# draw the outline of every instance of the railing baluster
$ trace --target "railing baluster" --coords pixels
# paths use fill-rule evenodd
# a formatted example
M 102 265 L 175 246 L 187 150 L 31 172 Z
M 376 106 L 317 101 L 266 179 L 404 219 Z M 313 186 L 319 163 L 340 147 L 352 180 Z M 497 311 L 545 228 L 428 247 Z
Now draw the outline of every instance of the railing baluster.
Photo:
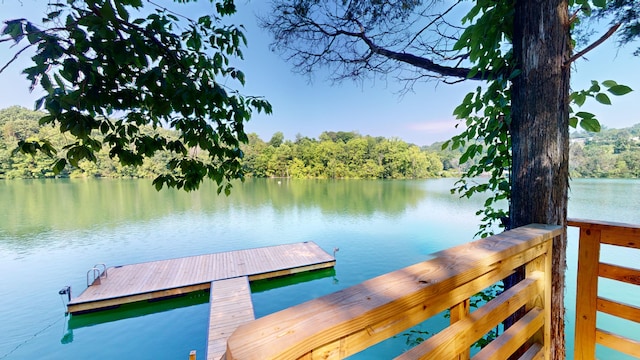
M 469 315 L 470 309 L 470 299 L 468 298 L 462 302 L 457 304 L 450 308 L 450 325 L 452 325 L 456 322 L 461 320 L 465 318 Z M 466 360 L 470 359 L 470 349 L 465 349 L 467 350 L 458 355 L 458 360 Z
M 611 333 L 597 328 L 596 314 L 598 311 L 631 321 L 640 322 L 640 308 L 635 304 L 627 304 L 615 301 L 599 296 L 598 291 L 598 277 L 607 278 L 630 284 L 640 285 L 640 270 L 617 265 L 600 262 L 601 244 L 627 248 L 632 252 L 640 250 L 640 226 L 636 225 L 598 221 L 569 219 L 568 225 L 580 228 L 580 236 L 579 240 L 576 315 L 575 360 L 590 360 L 595 359 L 595 353 L 596 343 L 640 358 L 640 341 L 634 340 L 621 335 Z
M 542 272 L 544 275 L 544 281 L 539 283 L 538 296 L 528 302 L 525 308 L 527 313 L 534 308 L 538 308 L 543 309 L 545 319 L 551 319 L 551 295 L 552 273 L 552 241 L 544 243 L 545 251 L 543 255 L 525 265 L 525 269 L 526 277 L 530 277 L 533 273 Z M 544 324 L 543 328 L 534 335 L 529 342 L 529 346 L 537 343 L 542 345 L 546 345 L 550 344 L 551 338 L 551 326 L 550 321 L 546 320 Z M 546 359 L 550 359 L 550 346 L 544 346 L 543 351 Z
M 579 240 L 576 300 L 575 351 L 575 360 L 591 360 L 595 358 L 596 322 L 596 313 L 598 286 L 598 268 L 600 253 L 600 246 L 601 230 L 589 229 L 581 228 Z

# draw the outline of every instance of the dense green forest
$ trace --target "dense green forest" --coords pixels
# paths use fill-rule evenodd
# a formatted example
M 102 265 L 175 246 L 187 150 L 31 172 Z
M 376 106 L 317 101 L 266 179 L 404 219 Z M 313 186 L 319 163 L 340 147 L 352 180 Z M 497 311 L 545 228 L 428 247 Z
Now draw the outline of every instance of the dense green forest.
M 599 133 L 577 132 L 571 134 L 570 159 L 570 176 L 575 177 L 604 178 L 640 178 L 640 123 L 632 127 L 621 129 L 604 129 Z
M 261 140 L 257 134 L 249 134 L 249 142 L 241 148 L 244 153 L 243 166 L 247 176 L 266 177 L 317 178 L 413 179 L 448 176 L 455 176 L 472 164 L 458 164 L 464 148 L 442 150 L 442 143 L 436 143 L 422 148 L 395 138 L 374 137 L 353 132 L 328 132 L 321 133 L 318 139 L 297 135 L 293 141 L 284 139 L 282 132 L 277 132 L 267 141 Z M 620 129 L 605 129 L 598 133 L 574 132 L 571 137 L 570 171 L 572 177 L 607 177 L 640 178 L 640 123 L 630 128 Z M 42 114 L 17 106 L 0 110 L 0 178 L 45 178 L 55 176 L 51 170 L 53 160 L 42 154 L 34 157 L 15 152 L 19 141 L 31 138 L 46 139 L 61 148 L 69 142 L 56 128 L 39 125 L 38 121 Z M 123 166 L 109 156 L 108 152 L 103 150 L 97 154 L 97 162 L 81 161 L 77 167 L 67 166 L 59 176 L 70 177 L 150 178 L 169 171 L 163 167 L 165 154 L 157 154 L 139 167 Z M 145 132 L 162 132 L 166 137 L 175 134 L 171 130 L 148 128 Z M 192 155 L 198 156 L 199 149 L 192 149 Z
M 283 134 L 278 132 L 266 143 L 255 134 L 249 134 L 249 143 L 242 146 L 244 171 L 247 176 L 267 177 L 319 178 L 413 179 L 444 176 L 443 165 L 435 151 L 420 148 L 395 138 L 391 139 L 380 137 L 363 136 L 354 132 L 325 132 L 317 139 L 299 136 L 293 141 L 285 140 Z M 55 176 L 51 170 L 52 159 L 42 154 L 34 157 L 15 152 L 19 141 L 31 138 L 46 139 L 58 148 L 64 148 L 68 141 L 58 130 L 49 126 L 40 127 L 38 121 L 42 114 L 15 106 L 0 111 L 0 178 L 43 178 Z M 154 177 L 169 171 L 161 165 L 167 161 L 161 161 L 166 154 L 157 154 L 139 167 L 121 166 L 117 160 L 111 159 L 107 151 L 103 150 L 97 153 L 96 163 L 82 160 L 76 167 L 67 166 L 59 176 L 78 177 L 109 177 L 113 178 L 128 177 Z M 161 131 L 169 138 L 176 134 L 169 130 L 147 128 L 145 132 Z M 190 150 L 192 156 L 200 156 L 202 151 L 196 148 Z

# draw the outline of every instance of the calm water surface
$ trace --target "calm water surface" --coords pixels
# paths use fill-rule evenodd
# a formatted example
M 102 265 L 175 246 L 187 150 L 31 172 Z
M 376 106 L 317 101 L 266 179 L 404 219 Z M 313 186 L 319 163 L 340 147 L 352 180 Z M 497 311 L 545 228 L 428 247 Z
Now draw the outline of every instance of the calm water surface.
M 472 240 L 478 220 L 473 213 L 484 204 L 481 199 L 461 200 L 449 194 L 454 179 L 417 181 L 281 181 L 260 179 L 237 184 L 229 197 L 217 196 L 214 187 L 209 185 L 197 192 L 187 194 L 177 191 L 155 192 L 148 181 L 77 180 L 15 181 L 0 182 L 0 359 L 186 359 L 191 349 L 204 356 L 208 317 L 208 293 L 197 293 L 185 298 L 146 305 L 126 306 L 118 310 L 83 316 L 65 316 L 63 299 L 57 292 L 66 284 L 77 294 L 86 288 L 86 271 L 98 262 L 109 266 L 300 241 L 314 241 L 328 252 L 338 246 L 336 271 L 252 284 L 252 296 L 257 317 L 354 285 L 369 278 L 424 260 L 429 253 Z M 572 182 L 569 214 L 573 217 L 640 223 L 640 180 L 580 180 Z M 352 357 L 358 359 L 382 359 L 395 357 L 407 348 L 405 336 L 399 336 Z M 573 327 L 573 300 L 577 230 L 570 230 L 567 327 Z M 638 290 L 604 282 L 602 286 L 616 290 L 615 299 L 631 301 L 640 297 Z M 627 335 L 640 340 L 638 325 L 613 323 L 607 317 L 597 319 L 602 327 L 625 328 Z M 607 248 L 606 256 L 635 266 L 640 260 L 640 255 Z M 422 331 L 433 331 L 447 321 L 437 318 L 422 326 Z M 600 359 L 622 359 L 626 357 L 600 350 Z

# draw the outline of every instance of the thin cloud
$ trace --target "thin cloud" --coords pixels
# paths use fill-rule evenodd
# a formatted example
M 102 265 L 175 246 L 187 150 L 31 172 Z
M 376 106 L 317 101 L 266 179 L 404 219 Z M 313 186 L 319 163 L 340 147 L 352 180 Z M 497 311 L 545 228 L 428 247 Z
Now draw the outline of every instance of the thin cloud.
M 408 129 L 414 131 L 426 132 L 435 133 L 452 133 L 458 130 L 454 126 L 460 122 L 454 119 L 449 120 L 429 121 L 418 122 L 416 123 L 409 123 L 407 126 Z

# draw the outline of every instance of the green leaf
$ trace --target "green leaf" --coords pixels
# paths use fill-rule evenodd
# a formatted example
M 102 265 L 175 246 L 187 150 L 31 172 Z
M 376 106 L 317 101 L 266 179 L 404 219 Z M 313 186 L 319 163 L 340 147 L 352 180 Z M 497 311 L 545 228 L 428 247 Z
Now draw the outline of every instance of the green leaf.
M 469 152 L 465 152 L 460 158 L 459 161 L 460 164 L 463 164 L 467 162 L 469 158 Z
M 58 160 L 54 162 L 52 169 L 53 173 L 57 175 L 61 173 L 64 169 L 66 167 L 67 163 L 66 159 L 58 159 Z
M 575 114 L 576 116 L 581 118 L 584 119 L 590 119 L 595 118 L 595 114 L 587 112 L 582 111 Z
M 577 92 L 572 94 L 572 97 L 577 106 L 581 106 L 585 103 L 586 99 L 586 95 L 583 93 L 577 93 Z
M 625 95 L 626 94 L 634 90 L 631 89 L 631 88 L 625 85 L 616 85 L 611 87 L 607 90 L 611 93 L 617 96 Z
M 596 100 L 602 104 L 609 105 L 611 105 L 611 101 L 609 97 L 604 93 L 598 93 L 595 98 L 596 98 Z
M 600 132 L 601 128 L 601 126 L 598 120 L 592 117 L 590 118 L 585 118 L 580 121 L 580 126 L 585 130 L 589 132 Z
M 159 175 L 152 181 L 152 185 L 154 186 L 157 191 L 159 191 L 162 189 L 165 177 L 163 175 Z
M 123 20 L 128 21 L 129 19 L 129 14 L 125 7 L 118 1 L 115 2 L 116 8 L 116 10 L 118 14 Z
M 606 80 L 602 82 L 602 85 L 608 88 L 610 88 L 614 86 L 618 85 L 617 82 L 616 82 L 612 80 Z
M 473 67 L 472 67 L 467 75 L 467 78 L 472 78 L 478 74 L 479 70 L 480 69 L 476 66 L 475 66 Z
M 115 11 L 112 6 L 110 1 L 106 1 L 102 7 L 100 14 L 106 20 L 115 22 L 116 17 L 115 15 Z
M 12 20 L 5 22 L 6 26 L 3 30 L 2 34 L 11 36 L 11 38 L 13 38 L 15 42 L 19 42 L 22 37 L 24 36 L 22 24 L 21 20 Z
M 27 37 L 28 41 L 32 44 L 34 44 L 40 41 L 41 41 L 42 37 L 40 30 L 31 23 L 27 22 L 25 26 L 26 34 L 27 32 Z
M 606 0 L 593 0 L 593 4 L 597 7 L 601 8 L 605 8 L 606 6 Z
M 578 118 L 576 117 L 570 117 L 569 122 L 569 126 L 573 127 L 571 128 L 576 128 L 578 124 Z
M 512 71 L 509 77 L 509 80 L 511 80 L 515 78 L 521 74 L 521 70 L 517 69 L 516 69 Z

